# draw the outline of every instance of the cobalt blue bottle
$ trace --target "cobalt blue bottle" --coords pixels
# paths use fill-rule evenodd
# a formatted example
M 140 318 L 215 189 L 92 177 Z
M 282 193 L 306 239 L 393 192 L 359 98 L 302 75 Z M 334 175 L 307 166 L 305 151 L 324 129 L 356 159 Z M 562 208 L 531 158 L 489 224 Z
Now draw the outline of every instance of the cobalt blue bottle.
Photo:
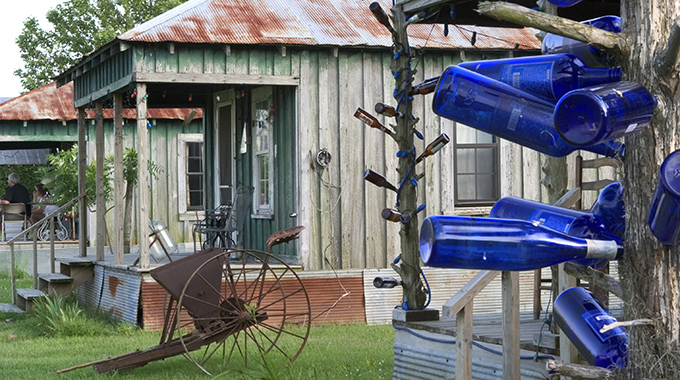
M 548 0 L 548 2 L 558 7 L 569 7 L 574 5 L 582 1 L 583 0 Z
M 542 98 L 555 102 L 568 92 L 574 89 L 612 82 L 620 81 L 622 76 L 621 69 L 599 68 L 587 67 L 579 58 L 571 54 L 556 54 L 552 55 L 534 56 L 460 63 L 459 66 L 476 72 Z
M 664 161 L 661 167 L 659 181 L 653 195 L 648 218 L 649 226 L 653 233 L 662 244 L 672 246 L 680 244 L 680 149 L 670 154 Z
M 420 246 L 421 258 L 426 266 L 453 268 L 521 271 L 538 269 L 571 260 L 586 259 L 619 259 L 623 253 L 623 247 L 612 240 L 604 240 L 584 239 L 567 235 L 534 222 L 519 220 L 457 216 L 429 216 L 424 221 L 421 229 Z
M 625 206 L 623 198 L 623 192 L 624 188 L 620 182 L 614 182 L 602 189 L 597 199 L 588 212 L 597 216 L 603 221 L 608 233 L 617 237 L 622 240 L 625 238 Z
M 623 81 L 573 90 L 562 97 L 558 102 L 555 109 L 554 119 L 555 127 L 562 138 L 569 144 L 580 147 L 586 147 L 613 140 L 623 136 L 638 132 L 647 126 L 651 120 L 658 101 L 644 86 L 634 82 Z
M 616 322 L 616 318 L 607 311 L 603 309 L 593 297 L 591 293 L 580 287 L 574 287 L 566 290 L 560 294 L 554 303 L 554 311 L 553 315 L 556 323 L 564 332 L 585 359 L 592 365 L 607 368 L 625 368 L 627 363 L 628 333 L 623 327 L 616 327 L 603 333 L 599 331 L 606 325 Z
M 490 213 L 490 217 L 495 218 L 533 221 L 571 236 L 582 238 L 601 240 L 614 240 L 618 243 L 622 242 L 620 238 L 609 233 L 605 224 L 601 218 L 593 214 L 542 203 L 525 199 L 513 197 L 505 197 L 496 202 Z M 601 260 L 578 260 L 578 264 L 597 267 L 601 267 L 607 263 Z
M 578 148 L 566 143 L 556 131 L 553 118 L 554 104 L 503 83 L 458 66 L 450 66 L 441 75 L 436 87 L 432 106 L 435 114 L 464 124 L 554 157 L 566 156 Z M 622 146 L 607 142 L 593 146 L 581 148 L 589 151 L 611 157 L 622 154 Z
M 551 54 L 568 53 L 578 56 L 588 67 L 612 67 L 617 66 L 614 56 L 604 51 L 587 44 L 583 42 L 549 33 L 545 37 L 542 43 L 542 54 Z M 603 16 L 598 18 L 584 21 L 582 23 L 607 31 L 615 33 L 620 33 L 621 29 L 621 21 L 619 16 Z

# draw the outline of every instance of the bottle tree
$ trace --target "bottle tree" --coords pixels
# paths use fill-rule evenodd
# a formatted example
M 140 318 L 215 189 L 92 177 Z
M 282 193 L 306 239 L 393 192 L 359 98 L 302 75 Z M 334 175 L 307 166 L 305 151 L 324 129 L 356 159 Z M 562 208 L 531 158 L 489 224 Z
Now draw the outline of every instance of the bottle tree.
M 654 188 L 658 182 L 660 166 L 666 156 L 680 148 L 680 108 L 678 102 L 680 67 L 680 0 L 649 1 L 631 0 L 621 2 L 621 33 L 611 33 L 559 17 L 551 16 L 506 2 L 481 2 L 478 9 L 481 14 L 585 42 L 607 51 L 615 56 L 623 71 L 625 80 L 639 82 L 658 98 L 658 106 L 650 125 L 641 132 L 625 137 L 626 151 L 624 159 L 624 197 L 626 208 L 625 252 L 619 263 L 624 309 L 624 319 L 630 321 L 652 321 L 651 325 L 629 326 L 628 367 L 615 374 L 605 374 L 610 377 L 638 379 L 680 379 L 680 258 L 678 246 L 664 246 L 653 235 L 647 222 Z M 566 375 L 568 368 L 559 368 L 555 371 Z
M 363 177 L 368 181 L 396 192 L 396 210 L 384 209 L 383 218 L 400 223 L 400 259 L 391 265 L 400 276 L 403 289 L 403 308 L 407 310 L 418 310 L 424 308 L 427 297 L 421 278 L 419 246 L 419 238 L 416 196 L 417 180 L 422 177 L 416 164 L 426 156 L 435 152 L 448 142 L 448 136 L 441 136 L 429 146 L 429 153 L 425 152 L 417 156 L 414 146 L 414 137 L 418 132 L 414 129 L 419 120 L 412 115 L 413 77 L 415 70 L 411 68 L 411 51 L 406 30 L 408 25 L 401 6 L 393 5 L 390 17 L 376 1 L 369 6 L 377 20 L 392 33 L 394 59 L 390 67 L 395 79 L 394 94 L 395 107 L 380 103 L 376 104 L 376 112 L 395 117 L 394 131 L 388 129 L 383 131 L 394 139 L 398 146 L 399 158 L 397 171 L 399 175 L 399 183 L 392 185 L 377 173 L 368 170 Z M 383 129 L 362 110 L 357 117 L 374 128 Z

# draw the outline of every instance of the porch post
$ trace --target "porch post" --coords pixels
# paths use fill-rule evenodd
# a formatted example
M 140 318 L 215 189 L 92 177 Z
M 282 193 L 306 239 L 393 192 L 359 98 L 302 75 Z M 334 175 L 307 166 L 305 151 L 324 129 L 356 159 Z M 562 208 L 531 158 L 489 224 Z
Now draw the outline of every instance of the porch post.
M 123 265 L 124 243 L 124 193 L 123 160 L 123 102 L 121 93 L 116 93 L 113 95 L 114 117 L 114 229 L 114 241 L 116 260 L 116 265 Z
M 86 190 L 86 161 L 87 157 L 86 150 L 86 132 L 87 128 L 86 123 L 86 111 L 84 107 L 80 107 L 78 110 L 78 195 L 85 194 Z M 85 198 L 81 198 L 78 203 L 79 207 L 79 249 L 81 257 L 87 257 L 87 201 Z
M 101 100 L 97 100 L 95 103 L 96 148 L 95 146 L 96 154 L 96 226 L 97 230 L 96 237 L 96 257 L 97 261 L 104 261 L 106 234 L 105 215 L 106 207 L 104 195 L 104 140 L 103 117 L 103 105 Z
M 149 216 L 149 181 L 148 166 L 149 148 L 147 124 L 147 85 L 144 83 L 137 83 L 137 97 L 136 95 L 137 103 L 138 165 L 138 173 L 139 179 L 138 183 L 139 193 L 139 234 L 140 258 L 140 269 L 149 269 L 149 249 L 148 240 L 149 230 L 148 226 Z

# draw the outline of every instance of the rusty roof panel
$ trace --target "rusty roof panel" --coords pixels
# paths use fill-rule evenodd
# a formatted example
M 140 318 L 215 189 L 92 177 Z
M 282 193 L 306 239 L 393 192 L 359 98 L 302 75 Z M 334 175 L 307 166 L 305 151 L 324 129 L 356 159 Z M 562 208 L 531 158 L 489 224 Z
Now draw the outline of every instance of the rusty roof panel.
M 119 36 L 119 40 L 146 42 L 208 43 L 225 44 L 267 44 L 341 46 L 364 46 L 385 47 L 393 45 L 388 30 L 377 22 L 368 8 L 369 1 L 364 0 L 190 0 L 185 3 Z M 436 24 L 413 24 L 408 28 L 411 44 L 444 49 L 516 49 L 539 49 L 541 44 L 530 29 L 481 27 L 458 25 L 449 25 L 449 35 L 444 37 L 444 26 Z M 390 4 L 389 0 L 379 0 L 384 9 L 389 12 Z M 470 42 L 473 31 L 477 33 L 475 46 Z
M 73 81 L 57 89 L 56 83 L 53 82 L 0 104 L 0 120 L 60 120 L 65 121 L 77 119 L 77 113 L 73 105 Z M 161 109 L 151 108 L 147 111 L 147 119 L 177 119 L 184 120 L 190 113 L 192 109 L 184 108 Z M 123 115 L 124 119 L 136 119 L 136 109 L 124 109 Z M 104 109 L 104 118 L 113 119 L 112 109 Z M 93 110 L 88 109 L 86 119 L 94 119 Z M 202 118 L 202 110 L 198 109 L 194 119 Z

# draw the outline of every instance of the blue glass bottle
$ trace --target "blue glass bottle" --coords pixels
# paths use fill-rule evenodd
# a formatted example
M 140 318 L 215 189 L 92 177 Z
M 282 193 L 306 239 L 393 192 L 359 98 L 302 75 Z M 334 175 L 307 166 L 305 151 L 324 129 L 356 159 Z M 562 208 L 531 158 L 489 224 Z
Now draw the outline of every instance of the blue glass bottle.
M 558 7 L 569 7 L 574 5 L 582 1 L 583 0 L 548 0 L 548 2 Z
M 579 88 L 620 81 L 622 76 L 621 69 L 599 68 L 589 68 L 577 57 L 571 54 L 556 54 L 552 55 L 534 56 L 460 63 L 459 66 L 507 84 L 524 91 L 554 102 L 558 100 L 569 91 Z
M 542 54 L 551 54 L 568 53 L 576 55 L 589 67 L 612 67 L 617 66 L 614 56 L 604 51 L 587 44 L 583 42 L 549 33 L 545 37 L 542 43 Z M 615 33 L 620 33 L 621 29 L 621 21 L 619 16 L 603 16 L 598 18 L 584 21 L 582 23 L 607 31 Z
M 666 157 L 661 167 L 659 180 L 653 195 L 648 217 L 648 221 L 650 228 L 653 233 L 662 244 L 673 246 L 680 244 L 680 149 Z
M 599 331 L 602 327 L 617 321 L 615 317 L 601 307 L 599 303 L 594 299 L 591 293 L 580 287 L 575 287 L 568 289 L 561 293 L 555 301 L 553 314 L 555 321 L 586 360 L 592 365 L 607 368 L 625 368 L 627 363 L 628 333 L 623 327 L 616 327 L 603 333 Z
M 427 266 L 451 268 L 522 271 L 538 269 L 571 260 L 586 259 L 618 259 L 623 253 L 623 248 L 616 241 L 584 239 L 567 235 L 534 222 L 519 220 L 454 216 L 429 216 L 424 220 L 421 230 L 420 244 L 421 258 Z
M 651 120 L 654 111 L 657 105 L 657 99 L 643 86 L 634 82 L 623 81 L 573 90 L 562 97 L 558 102 L 555 109 L 554 119 L 555 127 L 562 138 L 571 145 L 582 147 L 590 146 L 619 138 L 623 136 L 638 132 L 647 126 Z
M 553 118 L 554 104 L 508 85 L 458 66 L 450 66 L 442 73 L 436 87 L 432 105 L 434 113 L 441 116 L 533 149 L 553 157 L 566 156 L 578 148 L 566 143 L 556 131 Z M 611 157 L 622 153 L 622 146 L 609 143 L 604 143 L 582 149 Z
M 615 240 L 617 244 L 621 242 L 620 238 L 609 233 L 605 224 L 600 217 L 593 214 L 542 203 L 525 199 L 513 197 L 505 197 L 496 202 L 490 213 L 490 217 L 495 218 L 533 221 L 568 235 L 581 238 L 603 240 Z M 601 267 L 606 264 L 606 260 L 578 260 L 579 264 L 597 267 Z
M 602 189 L 597 199 L 588 212 L 599 217 L 604 223 L 608 232 L 622 240 L 625 238 L 625 206 L 623 198 L 623 192 L 624 188 L 620 182 L 614 182 Z

